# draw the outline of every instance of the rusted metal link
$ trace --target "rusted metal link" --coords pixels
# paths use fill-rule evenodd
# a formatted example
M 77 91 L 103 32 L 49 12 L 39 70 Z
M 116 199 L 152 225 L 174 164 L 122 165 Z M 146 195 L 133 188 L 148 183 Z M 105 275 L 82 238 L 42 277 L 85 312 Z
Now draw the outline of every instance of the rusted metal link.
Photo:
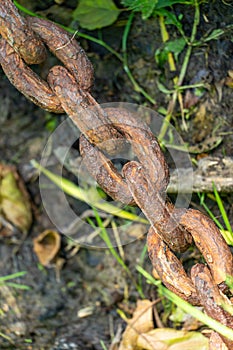
M 85 52 L 75 39 L 70 37 L 70 35 L 63 29 L 52 22 L 44 19 L 32 17 L 27 17 L 30 28 L 32 28 L 44 42 L 48 47 L 51 52 L 62 62 L 71 73 L 82 90 L 89 91 L 93 84 L 94 76 L 93 71 L 93 67 Z
M 208 350 L 227 350 L 228 348 L 225 344 L 220 336 L 217 332 L 212 331 L 211 334 L 209 342 L 209 346 Z
M 43 43 L 30 28 L 27 24 L 27 20 L 19 14 L 18 10 L 11 1 L 7 0 L 0 0 L 0 32 L 2 36 L 14 49 L 23 58 L 26 63 L 31 64 L 36 64 L 40 63 L 44 61 L 46 57 L 46 51 L 45 47 Z
M 191 280 L 186 273 L 179 259 L 174 255 L 155 228 L 151 227 L 149 231 L 147 236 L 148 252 L 153 266 L 165 286 L 183 299 L 189 302 L 194 305 L 201 305 L 201 302 L 198 297 L 194 286 Z
M 158 202 L 158 195 L 152 191 L 150 196 L 148 189 L 151 190 L 153 185 L 148 178 L 145 173 L 142 166 L 136 162 L 131 162 L 124 166 L 123 171 L 131 191 L 136 202 L 153 225 L 148 234 L 148 251 L 154 267 L 158 273 L 164 284 L 188 301 L 196 303 L 196 296 L 193 292 L 194 288 L 190 288 L 189 293 L 184 293 L 186 286 L 190 286 L 190 278 L 185 274 L 181 264 L 169 250 L 168 246 L 173 250 L 179 250 L 180 247 L 186 248 L 191 243 L 190 234 L 205 259 L 212 273 L 216 285 L 223 283 L 226 279 L 227 275 L 233 275 L 233 262 L 232 255 L 225 241 L 213 221 L 200 212 L 196 210 L 191 209 L 184 211 L 172 208 L 172 204 L 169 203 L 167 210 L 158 209 L 156 205 Z M 172 278 L 177 282 L 171 283 Z M 183 241 L 185 236 L 187 241 Z M 147 192 L 147 198 L 144 197 Z M 169 231 L 172 226 L 173 230 Z M 168 214 L 169 218 L 164 214 Z M 159 215 L 159 220 L 156 219 Z M 168 225 L 168 220 L 171 225 Z M 166 227 L 169 227 L 167 232 Z M 183 276 L 182 279 L 178 276 Z M 165 246 L 164 240 L 167 244 Z
M 146 216 L 149 220 L 153 228 L 156 228 L 162 238 L 169 246 L 174 251 L 185 251 L 190 245 L 192 241 L 192 238 L 188 232 L 180 225 L 179 221 L 185 210 L 175 208 L 166 198 L 162 198 L 156 187 L 147 175 L 142 165 L 137 162 L 132 162 L 125 165 L 123 169 L 123 172 L 131 192 L 136 202 Z
M 111 197 L 115 200 L 123 203 L 129 205 L 135 205 L 135 202 L 129 189 L 123 177 L 117 170 L 114 166 L 112 162 L 96 147 L 91 144 L 82 134 L 80 138 L 80 152 L 82 156 L 84 162 L 89 172 L 94 178 L 103 190 Z
M 222 236 L 219 230 L 211 219 L 197 210 L 192 209 L 188 209 L 184 215 L 181 218 L 180 222 L 191 234 L 197 247 L 205 258 L 205 260 L 209 267 L 215 283 L 219 285 L 225 281 L 227 276 L 233 276 L 233 258 L 230 250 L 226 242 Z
M 209 270 L 205 265 L 201 264 L 196 264 L 191 271 L 191 277 L 195 286 L 198 295 L 207 314 L 221 323 L 226 326 L 233 329 L 233 318 L 231 314 L 224 309 L 225 308 L 230 305 L 232 307 L 230 302 L 228 298 L 223 295 L 219 290 L 214 279 L 213 279 L 212 275 Z M 221 336 L 223 342 L 227 345 L 229 349 L 233 349 L 233 342 L 227 338 Z
M 112 126 L 110 121 L 107 116 L 94 99 L 89 92 L 86 92 L 80 89 L 74 78 L 65 67 L 59 66 L 55 66 L 49 71 L 48 80 L 49 84 L 61 102 L 63 108 L 78 128 L 88 139 L 92 143 L 100 148 L 102 144 L 107 152 L 111 154 L 115 154 L 120 144 L 116 144 L 115 140 L 122 139 L 122 135 Z M 105 141 L 109 140 L 109 142 Z
M 11 2 L 7 3 L 3 1 L 0 2 L 2 12 L 0 32 L 7 40 L 8 45 L 3 38 L 0 43 L 0 63 L 5 73 L 13 85 L 35 104 L 42 108 L 55 113 L 62 113 L 64 112 L 59 99 L 50 88 L 47 83 L 39 77 L 36 73 L 26 66 L 24 62 L 39 63 L 42 59 L 37 62 L 34 58 L 38 57 L 34 53 L 36 47 L 32 38 L 33 32 L 30 28 L 31 35 L 28 34 L 30 39 L 31 44 L 29 54 L 26 50 L 22 56 L 20 49 L 26 48 L 21 41 L 18 44 L 18 34 L 17 28 L 20 27 L 26 33 L 27 24 L 26 20 L 22 18 L 22 22 L 16 24 L 14 37 L 12 33 L 10 36 L 4 35 L 11 33 L 11 22 L 9 21 L 12 13 L 11 8 L 8 16 L 5 9 L 9 5 L 14 8 Z M 82 90 L 88 91 L 91 87 L 93 83 L 93 68 L 84 51 L 75 40 L 72 40 L 66 31 L 51 22 L 33 17 L 29 17 L 28 22 L 53 53 L 62 61 L 73 75 L 70 74 L 71 78 L 75 83 L 78 94 L 76 101 L 80 98 L 83 109 L 90 104 L 96 104 L 92 96 Z M 44 51 L 45 49 L 42 42 L 38 38 L 36 42 L 41 43 Z M 15 8 L 16 18 L 21 18 Z M 84 103 L 88 98 L 89 104 Z M 50 81 L 51 80 L 52 70 L 50 73 Z M 56 74 L 55 68 L 53 73 Z
M 109 121 L 110 125 L 120 132 L 126 140 L 130 143 L 135 154 L 141 162 L 148 172 L 148 176 L 152 178 L 154 182 L 154 187 L 158 189 L 159 195 L 163 194 L 168 183 L 169 175 L 168 168 L 163 155 L 156 139 L 146 124 L 132 116 L 132 113 L 122 108 L 105 108 L 104 111 L 106 117 Z M 106 137 L 102 145 L 96 145 L 99 147 L 95 147 L 85 138 L 80 138 L 80 151 L 85 164 L 89 171 L 99 184 L 113 199 L 118 200 L 126 204 L 133 204 L 134 202 L 132 195 L 123 177 L 116 169 L 110 160 L 99 149 L 100 147 L 106 150 L 109 141 L 113 141 L 117 149 L 119 148 L 119 143 L 116 138 L 110 139 Z M 98 132 L 98 128 L 96 128 L 96 132 Z
M 117 108 L 101 108 L 89 92 L 93 82 L 93 68 L 84 51 L 75 40 L 60 27 L 49 21 L 32 17 L 23 18 L 10 0 L 0 0 L 0 32 L 2 36 L 0 40 L 0 63 L 12 84 L 34 103 L 47 110 L 57 113 L 66 112 L 83 134 L 80 138 L 80 152 L 86 167 L 106 193 L 114 199 L 127 204 L 138 205 L 151 223 L 147 239 L 149 255 L 153 266 L 166 286 L 178 295 L 194 305 L 203 305 L 207 314 L 233 329 L 233 317 L 222 306 L 223 302 L 231 303 L 223 293 L 227 288 L 225 281 L 228 275 L 233 276 L 233 258 L 228 246 L 212 220 L 196 210 L 176 208 L 167 198 L 166 191 L 169 181 L 169 172 L 167 164 L 157 141 L 147 124 L 142 121 L 135 111 L 126 110 L 118 106 Z M 56 66 L 51 69 L 48 76 L 48 83 L 35 74 L 25 63 L 39 63 L 45 59 L 45 47 L 43 41 L 49 49 L 66 67 Z M 195 244 L 208 265 L 198 264 L 191 268 L 191 278 L 174 252 L 186 250 L 191 244 Z M 111 156 L 120 157 L 125 147 L 131 145 L 132 154 L 120 173 L 111 160 Z M 210 348 L 214 349 L 214 339 L 218 339 L 232 349 L 233 345 L 230 340 L 213 333 L 210 342 Z
M 29 99 L 37 105 L 45 110 L 50 111 L 56 113 L 63 113 L 63 109 L 59 100 L 53 92 L 47 83 L 43 80 L 30 68 L 25 64 L 23 59 L 14 50 L 3 38 L 0 41 L 0 63 L 6 75 L 12 84 L 22 93 Z

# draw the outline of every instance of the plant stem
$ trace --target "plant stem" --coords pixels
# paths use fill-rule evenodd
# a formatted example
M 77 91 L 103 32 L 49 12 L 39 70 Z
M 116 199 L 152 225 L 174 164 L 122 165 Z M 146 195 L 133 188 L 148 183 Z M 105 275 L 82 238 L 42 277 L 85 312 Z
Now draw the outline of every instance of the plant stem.
M 164 137 L 166 133 L 173 113 L 177 99 L 179 90 L 183 82 L 188 66 L 190 58 L 192 51 L 193 43 L 194 43 L 200 18 L 200 11 L 199 7 L 198 0 L 196 0 L 195 3 L 195 10 L 194 21 L 191 36 L 183 62 L 179 76 L 176 89 L 173 94 L 170 102 L 168 108 L 167 113 L 164 119 L 158 138 L 159 140 L 163 140 Z
M 102 40 L 81 32 L 78 32 L 77 34 L 78 36 L 96 43 L 100 45 L 106 49 L 114 55 L 122 62 L 123 62 L 123 59 L 121 55 L 115 50 L 105 42 Z M 76 31 L 67 27 L 63 26 L 59 24 L 57 25 L 59 25 L 71 33 L 73 33 Z
M 127 41 L 128 37 L 131 27 L 134 16 L 134 15 L 133 11 L 130 15 L 126 25 L 125 28 L 122 39 L 122 43 L 123 61 L 123 68 L 127 75 L 133 85 L 135 91 L 140 93 L 149 101 L 153 104 L 154 104 L 157 102 L 138 84 L 130 70 L 128 64 L 127 45 Z

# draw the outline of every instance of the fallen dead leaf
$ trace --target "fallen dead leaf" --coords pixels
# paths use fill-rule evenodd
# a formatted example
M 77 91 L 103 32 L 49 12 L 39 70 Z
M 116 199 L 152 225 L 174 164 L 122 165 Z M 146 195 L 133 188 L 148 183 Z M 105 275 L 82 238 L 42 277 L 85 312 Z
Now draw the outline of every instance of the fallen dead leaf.
M 152 307 L 153 303 L 151 301 L 147 300 L 138 300 L 136 310 L 134 311 L 133 318 L 128 321 L 128 324 L 123 335 L 119 350 L 137 350 L 141 349 L 141 348 L 137 346 L 137 342 L 138 338 L 141 333 L 145 333 L 153 329 L 154 328 L 152 312 Z
M 5 219 L 11 223 L 18 228 L 21 232 L 26 233 L 29 229 L 32 223 L 32 219 L 31 206 L 28 193 L 22 180 L 18 174 L 15 167 L 6 165 L 0 164 L 0 211 Z
M 60 249 L 61 243 L 61 238 L 58 232 L 51 230 L 44 230 L 39 236 L 34 239 L 33 244 L 33 249 L 37 256 L 39 261 L 43 266 L 47 266 L 54 261 Z
M 137 349 L 144 350 L 188 350 L 192 350 L 196 349 L 201 350 L 209 350 L 209 340 L 199 332 L 189 332 L 181 330 L 177 330 L 168 328 L 158 328 L 145 333 L 141 333 L 137 340 Z

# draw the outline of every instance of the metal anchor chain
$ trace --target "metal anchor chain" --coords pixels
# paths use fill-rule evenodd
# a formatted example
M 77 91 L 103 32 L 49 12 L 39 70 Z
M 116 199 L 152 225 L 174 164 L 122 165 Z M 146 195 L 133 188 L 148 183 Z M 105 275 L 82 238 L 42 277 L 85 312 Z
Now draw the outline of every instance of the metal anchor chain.
M 123 108 L 101 108 L 90 93 L 93 82 L 93 68 L 84 51 L 75 40 L 71 40 L 67 32 L 51 22 L 43 19 L 21 16 L 11 0 L 0 0 L 0 63 L 5 73 L 13 85 L 34 103 L 46 110 L 57 113 L 67 113 L 82 133 L 80 140 L 80 152 L 89 171 L 99 184 L 112 198 L 127 204 L 138 205 L 151 223 L 147 239 L 149 255 L 153 266 L 164 284 L 176 294 L 194 305 L 202 305 L 207 314 L 227 326 L 233 329 L 233 317 L 221 307 L 221 302 L 231 302 L 225 294 L 229 292 L 225 282 L 227 275 L 233 276 L 233 258 L 228 246 L 213 221 L 197 210 L 176 209 L 166 196 L 166 191 L 169 181 L 169 170 L 158 142 L 148 126 Z M 112 155 L 125 139 L 130 143 L 139 161 L 131 161 L 124 165 L 122 173 L 118 172 L 106 154 Z M 191 268 L 189 277 L 174 252 L 184 251 L 193 243 L 198 247 L 207 264 L 197 264 Z M 51 68 L 46 82 L 36 75 L 27 64 L 38 64 L 46 59 L 46 46 L 64 65 Z M 210 341 L 210 349 L 217 349 L 221 342 L 225 343 L 230 350 L 233 346 L 233 342 L 213 332 Z

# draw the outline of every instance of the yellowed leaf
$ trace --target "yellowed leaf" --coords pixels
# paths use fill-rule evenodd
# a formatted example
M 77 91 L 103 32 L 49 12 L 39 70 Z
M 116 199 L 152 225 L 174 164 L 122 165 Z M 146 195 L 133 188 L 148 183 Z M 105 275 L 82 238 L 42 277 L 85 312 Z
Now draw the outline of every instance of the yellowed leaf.
M 29 196 L 23 183 L 19 176 L 14 167 L 7 166 L 0 164 L 0 211 L 4 215 L 5 219 L 12 223 L 12 224 L 20 229 L 23 233 L 27 232 L 31 225 L 32 221 L 31 207 L 30 203 Z
M 233 78 L 229 77 L 227 77 L 225 81 L 225 83 L 228 87 L 233 88 Z
M 228 75 L 225 80 L 225 83 L 228 87 L 233 88 L 233 70 L 229 70 L 228 73 Z
M 137 306 L 132 319 L 130 319 L 123 335 L 119 350 L 139 350 L 142 348 L 137 346 L 137 340 L 139 336 L 141 333 L 145 333 L 153 329 L 154 325 L 153 324 L 152 307 L 153 303 L 151 301 L 147 300 L 140 300 L 137 302 Z

